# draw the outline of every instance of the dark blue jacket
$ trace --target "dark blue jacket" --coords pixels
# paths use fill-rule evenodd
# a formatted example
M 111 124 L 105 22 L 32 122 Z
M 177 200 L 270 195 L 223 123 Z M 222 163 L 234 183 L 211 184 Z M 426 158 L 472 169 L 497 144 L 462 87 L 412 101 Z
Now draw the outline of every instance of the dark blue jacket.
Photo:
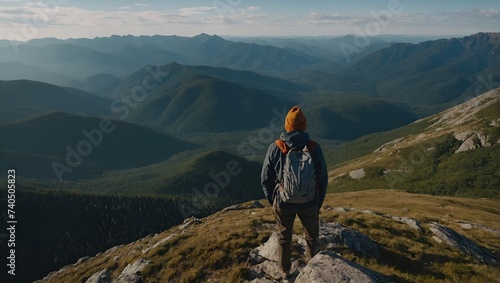
M 277 193 L 277 187 L 279 180 L 282 180 L 283 167 L 285 160 L 285 156 L 274 142 L 269 147 L 263 163 L 261 174 L 261 183 L 265 195 L 270 204 L 273 205 L 276 196 L 279 207 L 284 208 L 296 209 L 309 208 L 317 204 L 319 205 L 318 208 L 320 208 L 324 200 L 328 183 L 328 178 L 327 169 L 321 148 L 318 144 L 312 153 L 312 159 L 314 163 L 314 167 L 316 172 L 316 179 L 318 183 L 318 188 L 319 190 L 316 199 L 308 203 L 302 204 L 294 204 L 282 202 Z M 304 147 L 310 139 L 308 134 L 306 132 L 294 131 L 280 134 L 280 139 L 284 141 L 288 147 Z

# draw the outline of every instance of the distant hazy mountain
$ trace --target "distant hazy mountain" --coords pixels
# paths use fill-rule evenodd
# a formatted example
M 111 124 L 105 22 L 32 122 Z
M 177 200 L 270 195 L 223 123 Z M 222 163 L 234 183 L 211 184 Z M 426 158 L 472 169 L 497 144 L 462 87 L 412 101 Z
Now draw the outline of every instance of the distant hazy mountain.
M 91 75 L 102 73 L 111 73 L 118 76 L 123 76 L 145 64 L 134 64 L 124 57 L 109 53 L 104 53 L 96 50 L 67 43 L 63 42 L 39 47 L 30 44 L 30 43 L 18 46 L 18 52 L 9 47 L 0 48 L 0 53 L 3 53 L 2 60 L 20 63 L 32 66 L 64 75 L 77 80 L 81 80 Z
M 217 79 L 226 81 L 243 86 L 248 86 L 267 91 L 277 96 L 293 100 L 298 92 L 309 90 L 304 87 L 285 80 L 258 74 L 254 72 L 228 69 L 228 68 L 204 66 L 196 66 L 180 65 L 176 63 L 159 66 L 147 66 L 135 72 L 123 80 L 119 84 L 110 95 L 115 98 L 124 93 L 130 92 L 134 87 L 143 85 L 143 79 L 147 77 L 151 78 L 152 74 L 157 72 L 160 76 L 156 82 L 160 82 L 158 89 L 170 89 L 175 85 L 186 83 L 190 81 L 191 77 L 199 75 L 211 77 Z
M 76 177 L 80 178 L 93 173 L 84 170 L 90 169 L 94 170 L 121 169 L 140 167 L 167 160 L 171 155 L 196 147 L 191 143 L 157 132 L 145 127 L 121 121 L 105 120 L 99 118 L 79 116 L 60 112 L 52 112 L 40 116 L 27 119 L 0 127 L 0 135 L 4 138 L 0 139 L 0 148 L 5 153 L 45 157 L 50 161 L 57 160 L 62 164 L 71 168 L 76 167 L 77 174 L 64 174 L 63 176 L 71 179 Z M 11 166 L 15 165 L 25 169 L 24 175 L 28 177 L 38 175 L 38 168 L 25 168 L 23 163 L 18 162 L 24 159 L 13 159 Z M 72 166 L 72 164 L 81 163 L 84 172 L 80 171 L 79 166 Z M 51 162 L 44 166 L 51 167 Z M 52 178 L 57 177 L 53 173 Z
M 287 50 L 272 46 L 233 42 L 214 35 L 202 34 L 194 37 L 164 36 L 114 36 L 105 38 L 60 40 L 51 38 L 33 40 L 25 44 L 17 46 L 17 51 L 10 46 L 0 47 L 1 61 L 19 63 L 54 72 L 78 80 L 84 80 L 86 77 L 102 73 L 108 73 L 118 77 L 126 76 L 146 65 L 162 65 L 174 62 L 193 65 L 205 65 L 225 67 L 242 70 L 249 70 L 261 72 L 274 72 L 293 71 L 321 61 L 313 54 L 308 54 L 295 50 Z M 29 77 L 29 79 L 42 80 L 47 78 L 41 75 L 38 77 Z M 15 79 L 28 79 L 19 73 Z
M 71 88 L 65 88 L 41 82 L 25 80 L 18 80 L 14 81 L 0 81 L 0 122 L 2 124 L 35 114 L 38 114 L 49 111 L 61 111 L 78 114 L 100 116 L 109 113 L 111 104 L 110 100 L 79 90 Z
M 348 65 L 369 54 L 380 49 L 387 47 L 396 42 L 415 42 L 423 41 L 423 38 L 413 38 L 401 36 L 380 36 L 374 37 L 349 35 L 344 36 L 328 37 L 329 36 L 301 37 L 225 37 L 229 40 L 240 42 L 251 43 L 262 45 L 269 45 L 284 49 L 290 52 L 299 52 L 322 58 L 341 65 Z
M 220 66 L 237 69 L 253 70 L 262 72 L 277 71 L 289 71 L 304 67 L 321 61 L 312 54 L 308 54 L 297 52 L 292 52 L 272 46 L 231 42 L 217 36 L 210 36 L 205 34 L 201 34 L 190 39 L 182 49 L 177 51 L 195 62 L 215 66 Z
M 85 84 L 79 81 L 59 73 L 53 72 L 43 68 L 42 66 L 38 67 L 28 65 L 20 63 L 12 62 L 0 62 L 0 80 L 20 80 L 18 79 L 37 81 L 43 82 L 59 86 L 65 86 L 79 88 L 84 88 Z
M 105 96 L 109 96 L 113 91 L 120 83 L 121 79 L 111 74 L 103 73 L 99 73 L 101 74 L 92 75 L 88 77 L 83 80 L 83 88 L 88 91 L 96 94 L 100 94 Z
M 500 81 L 500 33 L 481 33 L 461 38 L 442 39 L 414 44 L 399 43 L 378 51 L 361 59 L 350 68 L 349 72 L 367 79 L 377 90 L 378 95 L 390 97 L 409 102 L 431 105 L 442 104 L 456 101 L 461 102 L 482 92 L 497 86 Z

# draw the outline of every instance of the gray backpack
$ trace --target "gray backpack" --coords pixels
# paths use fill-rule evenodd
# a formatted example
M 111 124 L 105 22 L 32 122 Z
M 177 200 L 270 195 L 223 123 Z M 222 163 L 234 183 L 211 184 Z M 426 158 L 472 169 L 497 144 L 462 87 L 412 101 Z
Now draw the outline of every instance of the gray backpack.
M 289 148 L 283 140 L 277 140 L 276 143 L 285 156 L 283 171 L 283 177 L 279 185 L 279 191 L 281 200 L 288 203 L 300 204 L 309 202 L 315 199 L 317 191 L 317 183 L 314 165 L 311 154 L 316 146 L 316 142 L 309 141 L 307 145 L 302 148 Z

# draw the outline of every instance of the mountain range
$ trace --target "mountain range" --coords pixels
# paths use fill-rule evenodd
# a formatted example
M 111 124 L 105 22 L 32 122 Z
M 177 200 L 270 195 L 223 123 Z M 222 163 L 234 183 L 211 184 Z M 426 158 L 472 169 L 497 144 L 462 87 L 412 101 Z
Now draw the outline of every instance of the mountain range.
M 350 66 L 350 72 L 367 78 L 373 85 L 379 95 L 390 97 L 405 101 L 434 105 L 439 104 L 445 104 L 449 102 L 462 102 L 482 92 L 478 89 L 486 90 L 484 83 L 489 77 L 498 85 L 500 70 L 494 66 L 500 65 L 500 33 L 482 33 L 462 38 L 443 39 L 415 44 L 398 43 L 369 55 Z
M 7 44 L 0 44 L 1 64 L 13 71 L 0 70 L 0 161 L 3 177 L 10 167 L 19 172 L 19 214 L 30 227 L 19 231 L 19 240 L 30 244 L 19 248 L 22 266 L 38 266 L 21 276 L 24 281 L 33 281 L 80 258 L 163 231 L 169 236 L 176 233 L 169 229 L 191 216 L 199 217 L 206 229 L 213 229 L 212 214 L 228 206 L 263 198 L 259 182 L 261 162 L 268 146 L 283 132 L 284 117 L 292 105 L 302 106 L 308 120 L 308 134 L 322 145 L 330 171 L 330 193 L 345 195 L 344 206 L 355 206 L 348 196 L 351 191 L 387 189 L 408 191 L 405 199 L 422 192 L 430 203 L 452 203 L 455 197 L 498 199 L 499 109 L 498 97 L 500 36 L 496 33 L 480 33 L 466 37 L 423 41 L 414 39 L 396 43 L 390 38 L 376 38 L 351 57 L 351 64 L 337 50 L 327 51 L 328 47 L 351 41 L 352 37 L 338 38 L 256 39 L 234 40 L 203 34 L 194 37 L 162 36 L 117 36 L 89 39 L 38 39 L 18 46 L 18 54 Z M 360 259 L 360 263 L 387 275 L 397 282 L 439 281 L 440 277 L 455 281 L 488 279 L 489 267 L 481 267 L 471 258 L 454 265 L 459 257 L 455 252 L 429 245 L 431 221 L 441 221 L 438 213 L 411 217 L 427 224 L 423 234 L 416 234 L 373 218 L 366 219 L 356 214 L 353 221 L 330 210 L 323 219 L 330 222 L 340 218 L 343 225 L 363 231 L 383 244 L 382 252 L 391 260 L 377 262 Z M 187 260 L 197 249 L 183 250 L 185 244 L 199 241 L 199 236 L 173 237 L 174 243 L 142 253 L 154 262 L 143 274 L 146 281 L 179 278 L 186 281 L 204 281 L 229 274 L 231 278 L 254 280 L 244 275 L 254 268 L 245 264 L 250 250 L 265 242 L 271 235 L 258 233 L 271 222 L 261 212 L 246 210 L 255 225 L 238 235 L 225 230 L 218 235 L 228 246 L 216 241 L 207 247 L 212 250 L 235 250 L 234 255 L 207 252 L 209 266 L 200 271 L 195 270 L 204 263 Z M 46 280 L 84 281 L 106 268 L 114 280 L 136 256 L 116 247 L 112 262 L 109 257 L 97 264 L 94 258 L 69 275 L 63 270 Z M 475 209 L 459 206 L 471 213 L 489 213 L 485 219 L 467 218 L 469 222 L 492 227 L 498 215 L 487 199 L 479 202 Z M 173 267 L 172 255 L 184 255 L 186 274 L 159 272 L 161 262 Z M 390 230 L 392 234 L 402 233 L 405 247 L 393 248 L 379 236 Z M 473 277 L 450 277 L 453 272 L 467 265 L 482 269 Z M 467 231 L 466 235 L 497 253 L 499 245 L 496 241 L 482 241 Z M 405 212 L 396 212 L 387 206 L 383 214 L 403 217 Z M 233 224 L 247 215 L 228 215 Z M 418 272 L 417 268 L 432 272 L 428 278 Z M 331 208 L 337 206 L 334 195 L 329 195 Z M 350 260 L 357 261 L 359 256 L 346 252 Z M 432 254 L 424 253 L 425 247 L 435 249 Z M 451 269 L 439 273 L 443 264 Z M 388 266 L 397 266 L 395 271 L 388 271 Z M 446 200 L 428 195 L 447 196 Z M 440 251 L 447 256 L 437 257 Z
M 59 40 L 33 40 L 14 49 L 9 46 L 1 47 L 2 61 L 7 62 L 14 62 L 56 72 L 77 80 L 82 80 L 89 76 L 101 73 L 108 73 L 123 77 L 148 64 L 166 64 L 172 62 L 178 62 L 184 64 L 209 65 L 213 66 L 228 67 L 235 69 L 259 71 L 285 71 L 304 67 L 319 62 L 319 59 L 307 54 L 296 51 L 292 52 L 272 46 L 267 46 L 252 44 L 233 42 L 214 35 L 201 34 L 194 37 L 165 36 L 137 37 L 128 36 L 122 37 L 115 36 L 107 38 Z
M 50 246 L 50 251 L 34 256 L 25 265 L 30 266 L 41 260 L 46 261 L 45 270 L 53 270 L 65 262 L 74 262 L 83 255 L 91 255 L 115 245 L 147 235 L 154 229 L 167 229 L 191 215 L 202 216 L 211 214 L 231 204 L 262 198 L 258 179 L 260 164 L 226 152 L 214 151 L 207 153 L 196 149 L 180 152 L 163 162 L 137 169 L 101 172 L 92 179 L 82 179 L 61 184 L 44 181 L 24 182 L 25 191 L 21 194 L 27 205 L 18 212 L 27 219 L 43 203 L 68 203 L 64 206 L 50 212 L 29 225 L 35 232 L 52 223 L 62 223 L 43 237 L 61 234 L 61 229 L 69 229 L 74 236 L 89 231 L 106 231 L 108 237 L 105 243 L 96 239 L 83 243 L 78 248 L 64 237 L 56 241 L 58 247 Z M 338 146 L 326 153 L 327 159 L 339 164 L 330 170 L 329 207 L 347 206 L 350 212 L 354 202 L 363 208 L 358 199 L 364 199 L 376 209 L 381 209 L 380 202 L 374 200 L 384 193 L 379 189 L 392 189 L 384 194 L 394 195 L 393 189 L 410 191 L 404 209 L 417 209 L 411 202 L 422 192 L 427 194 L 425 203 L 452 205 L 459 200 L 453 197 L 443 200 L 430 194 L 493 198 L 480 200 L 485 203 L 467 209 L 479 209 L 466 214 L 464 206 L 452 209 L 454 215 L 461 211 L 457 220 L 492 228 L 499 214 L 484 206 L 495 205 L 498 194 L 498 162 L 500 131 L 499 133 L 500 114 L 498 108 L 500 89 L 496 89 L 446 111 L 392 131 L 372 134 Z M 118 266 L 92 262 L 76 264 L 81 272 L 76 272 L 69 266 L 47 278 L 48 282 L 66 280 L 67 276 L 79 276 L 79 281 L 105 268 L 116 278 L 127 264 L 132 264 L 134 257 L 120 259 Z M 420 258 L 389 247 L 392 243 L 385 243 L 390 263 L 403 259 L 396 270 L 389 272 L 380 266 L 376 267 L 381 273 L 392 274 L 394 280 L 400 281 L 403 273 L 411 273 L 410 283 L 421 275 L 409 265 L 426 266 L 425 262 L 432 254 Z M 224 264 L 239 271 L 235 278 L 245 278 L 249 267 L 244 264 L 246 255 L 266 239 L 245 234 L 239 237 L 250 242 L 238 249 L 238 257 Z M 361 215 L 344 218 L 326 213 L 325 219 L 341 218 L 345 226 L 372 232 L 372 222 L 356 224 Z M 84 207 L 64 221 L 56 216 L 66 209 L 82 205 L 81 199 L 92 198 L 93 208 Z M 153 262 L 176 253 L 173 249 L 184 242 L 180 240 L 163 252 L 154 252 Z M 441 212 L 434 214 L 413 212 L 412 216 L 423 222 L 438 218 Z M 443 264 L 450 265 L 454 257 L 455 251 L 439 250 L 439 254 L 448 254 L 449 259 L 442 259 Z M 496 251 L 499 247 L 496 242 L 482 242 L 472 232 L 469 236 Z M 350 199 L 346 192 L 369 189 L 372 200 L 362 192 Z M 415 245 L 413 233 L 400 236 L 409 246 Z M 396 217 L 403 217 L 388 205 L 384 210 Z M 119 255 L 122 248 L 118 247 L 103 254 Z M 144 218 L 137 222 L 138 215 L 144 215 L 144 209 L 148 214 L 148 221 L 144 222 Z M 481 220 L 464 216 L 487 213 Z M 82 223 L 77 228 L 67 224 L 70 219 Z M 348 200 L 340 204 L 334 201 L 343 194 Z M 187 261 L 187 269 L 199 266 L 195 261 Z M 186 228 L 174 228 L 165 232 L 165 237 L 177 233 L 175 229 Z M 214 263 L 206 262 L 210 265 L 205 270 L 219 270 Z M 345 250 L 347 258 L 355 259 L 359 257 Z M 151 273 L 145 272 L 143 280 L 152 280 Z M 234 271 L 221 269 L 220 274 L 224 276 Z M 123 235 L 123 222 L 131 234 Z M 166 214 L 169 221 L 157 223 L 156 218 L 164 219 Z M 454 273 L 452 268 L 443 273 L 447 277 Z M 220 238 L 224 239 L 231 233 L 221 232 Z M 433 281 L 441 275 L 434 274 L 428 280 Z M 213 246 L 224 250 L 218 241 Z M 474 259 L 467 259 L 468 264 L 476 264 Z M 488 274 L 480 272 L 476 275 L 482 278 Z M 59 187 L 62 191 L 55 191 L 49 187 Z M 109 207 L 113 207 L 113 217 L 109 213 Z M 269 219 L 262 222 L 267 225 L 273 221 Z M 419 203 L 421 209 L 426 209 L 426 205 Z M 54 253 L 60 254 L 54 262 Z M 82 213 L 91 209 L 93 214 Z M 144 231 L 137 235 L 132 231 Z M 34 250 L 40 248 L 35 242 Z M 92 221 L 97 216 L 101 221 Z M 398 226 L 398 231 L 407 231 Z M 386 230 L 379 232 L 386 236 Z M 187 276 L 184 272 L 177 276 Z M 373 236 L 380 243 L 381 239 Z

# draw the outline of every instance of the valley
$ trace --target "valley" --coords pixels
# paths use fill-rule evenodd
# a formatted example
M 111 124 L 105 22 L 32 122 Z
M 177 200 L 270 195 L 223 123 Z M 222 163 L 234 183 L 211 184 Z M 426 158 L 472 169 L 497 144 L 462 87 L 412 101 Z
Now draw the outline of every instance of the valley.
M 18 54 L 1 43 L 0 103 L 0 177 L 14 167 L 17 173 L 19 218 L 27 224 L 18 229 L 18 242 L 27 243 L 18 249 L 20 279 L 31 282 L 78 260 L 133 241 L 142 249 L 148 236 L 172 229 L 193 216 L 213 224 L 214 218 L 233 221 L 247 217 L 240 226 L 253 231 L 240 235 L 224 234 L 220 236 L 235 253 L 210 259 L 208 268 L 195 261 L 185 263 L 186 273 L 160 271 L 160 266 L 176 266 L 168 254 L 169 249 L 188 257 L 193 250 L 185 250 L 184 244 L 197 239 L 199 231 L 174 239 L 178 246 L 171 244 L 148 253 L 154 264 L 146 269 L 147 282 L 180 277 L 182 282 L 199 282 L 227 274 L 242 281 L 248 268 L 244 263 L 249 252 L 269 238 L 256 227 L 270 222 L 262 211 L 243 216 L 249 209 L 225 216 L 222 208 L 263 198 L 259 177 L 263 158 L 268 146 L 283 132 L 284 116 L 293 105 L 300 105 L 306 114 L 309 134 L 322 145 L 330 172 L 328 195 L 330 208 L 352 207 L 403 216 L 404 212 L 396 211 L 376 196 L 378 192 L 388 198 L 393 194 L 401 196 L 401 202 L 412 203 L 414 196 L 420 196 L 431 204 L 460 202 L 459 208 L 452 212 L 456 219 L 487 226 L 496 231 L 499 212 L 493 208 L 498 202 L 500 181 L 500 83 L 500 33 L 478 33 L 466 37 L 440 39 L 379 37 L 348 65 L 339 50 L 326 48 L 347 39 L 297 38 L 293 40 L 275 39 L 234 39 L 204 34 L 191 37 L 169 36 L 116 36 L 88 39 L 36 39 L 19 46 Z M 472 259 L 458 260 L 458 253 L 430 244 L 429 225 L 419 237 L 403 229 L 397 234 L 405 246 L 403 250 L 394 250 L 392 242 L 383 239 L 382 234 L 399 229 L 372 217 L 356 214 L 353 220 L 336 211 L 328 210 L 322 217 L 367 233 L 381 243 L 389 260 L 360 259 L 360 263 L 387 275 L 397 282 L 438 282 L 443 278 L 454 280 L 487 280 L 494 268 L 479 264 Z M 121 260 L 112 262 L 110 256 L 92 258 L 72 275 L 63 271 L 46 280 L 83 282 L 104 266 L 116 277 L 136 257 L 112 254 Z M 429 224 L 434 221 L 457 228 L 455 223 L 437 212 L 427 212 L 423 203 L 414 208 L 406 205 L 412 217 Z M 493 251 L 498 261 L 499 244 L 465 231 L 466 236 Z M 478 274 L 453 277 L 454 269 L 478 267 Z M 454 198 L 469 198 L 479 203 L 471 208 Z M 483 218 L 466 218 L 464 212 L 485 213 Z M 232 242 L 236 237 L 249 237 L 246 242 Z M 418 250 L 410 250 L 416 236 Z M 376 232 L 369 232 L 371 225 L 378 225 Z M 7 215 L 2 211 L 0 221 L 5 222 Z M 7 201 L 7 193 L 1 195 L 2 203 Z M 347 250 L 348 258 L 358 260 Z M 430 246 L 434 254 L 423 251 Z M 213 246 L 223 245 L 214 240 Z

